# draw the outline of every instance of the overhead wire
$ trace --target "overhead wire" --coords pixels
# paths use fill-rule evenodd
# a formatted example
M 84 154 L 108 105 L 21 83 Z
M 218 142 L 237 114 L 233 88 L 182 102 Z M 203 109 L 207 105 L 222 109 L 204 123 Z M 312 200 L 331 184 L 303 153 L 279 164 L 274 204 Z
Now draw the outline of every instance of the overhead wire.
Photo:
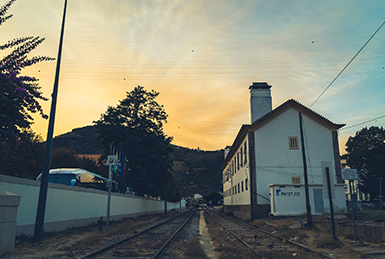
M 358 123 L 347 127 L 345 127 L 339 130 L 340 131 L 346 130 L 354 127 L 358 126 L 374 121 L 385 117 L 385 115 L 384 115 L 377 117 L 369 120 Z
M 330 87 L 337 79 L 346 69 L 353 61 L 365 47 L 377 33 L 382 27 L 385 23 L 385 20 L 380 26 L 372 35 L 360 49 L 347 64 L 338 74 L 332 81 L 321 93 L 310 106 L 311 108 L 321 97 Z

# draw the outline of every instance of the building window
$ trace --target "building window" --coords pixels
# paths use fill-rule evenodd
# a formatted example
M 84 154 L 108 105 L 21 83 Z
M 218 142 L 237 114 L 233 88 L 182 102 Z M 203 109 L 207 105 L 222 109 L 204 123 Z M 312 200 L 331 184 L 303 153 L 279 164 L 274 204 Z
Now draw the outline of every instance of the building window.
M 248 179 L 246 179 L 245 182 L 245 189 L 247 192 L 248 188 Z
M 244 162 L 246 165 L 247 161 L 247 142 L 245 142 L 244 145 Z
M 242 184 L 244 184 L 242 180 L 241 185 L 241 189 L 243 193 L 244 190 L 244 185 Z
M 234 156 L 234 174 L 237 172 L 236 161 L 237 163 L 236 159 L 237 161 L 236 156 Z
M 241 146 L 240 155 L 240 166 L 243 167 L 243 149 Z
M 291 177 L 291 180 L 292 184 L 301 184 L 301 177 L 297 176 L 299 177 Z
M 240 166 L 239 161 L 239 151 L 237 154 L 237 169 L 238 171 Z
M 238 183 L 238 193 L 240 193 L 240 183 Z
M 300 148 L 298 146 L 298 137 L 289 137 L 289 148 L 292 149 L 296 149 Z

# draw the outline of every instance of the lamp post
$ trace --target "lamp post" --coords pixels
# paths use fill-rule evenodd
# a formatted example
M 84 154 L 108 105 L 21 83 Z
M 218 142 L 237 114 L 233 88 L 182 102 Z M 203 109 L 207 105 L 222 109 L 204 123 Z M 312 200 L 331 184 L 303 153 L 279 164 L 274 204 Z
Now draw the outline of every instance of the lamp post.
M 50 112 L 45 153 L 42 175 L 40 186 L 39 197 L 35 223 L 34 236 L 34 241 L 41 241 L 43 236 L 44 226 L 44 221 L 46 205 L 48 186 L 48 179 L 51 159 L 53 136 L 55 117 L 57 98 L 60 69 L 62 49 L 63 41 L 65 20 L 66 14 L 67 4 L 67 0 L 65 0 L 63 15 L 61 30 L 58 53 L 54 86 L 52 96 L 51 108 Z

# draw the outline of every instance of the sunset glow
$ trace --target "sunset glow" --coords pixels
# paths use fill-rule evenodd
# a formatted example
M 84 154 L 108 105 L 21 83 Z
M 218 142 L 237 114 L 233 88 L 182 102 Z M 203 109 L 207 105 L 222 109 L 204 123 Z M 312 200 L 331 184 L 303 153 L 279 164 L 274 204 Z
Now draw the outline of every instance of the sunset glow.
M 164 106 L 169 117 L 165 129 L 166 134 L 174 138 L 173 144 L 206 150 L 219 150 L 232 143 L 242 124 L 250 123 L 249 86 L 254 82 L 266 82 L 271 85 L 273 108 L 292 98 L 309 107 L 384 21 L 385 1 L 374 1 L 269 1 L 191 0 L 175 1 L 79 0 L 75 1 L 69 0 L 68 4 L 55 127 L 55 136 L 68 132 L 75 128 L 91 125 L 109 106 L 113 106 L 137 85 L 160 92 L 158 102 Z M 336 123 L 344 123 L 350 126 L 381 116 L 385 113 L 385 55 L 385 28 L 382 28 L 346 70 L 311 108 L 318 113 Z M 8 11 L 14 16 L 1 27 L 0 42 L 4 43 L 14 38 L 29 36 L 40 36 L 47 39 L 31 54 L 57 57 L 57 52 L 64 1 L 40 0 L 17 0 Z M 22 73 L 39 78 L 44 96 L 49 97 L 52 92 L 56 62 L 52 61 L 32 66 Z M 384 118 L 340 132 L 340 148 L 342 153 L 347 138 L 365 126 L 384 126 Z M 49 121 L 39 118 L 36 114 L 33 129 L 45 138 Z M 49 114 L 50 100 L 43 103 L 44 112 Z M 8 1 L 2 0 L 1 6 Z

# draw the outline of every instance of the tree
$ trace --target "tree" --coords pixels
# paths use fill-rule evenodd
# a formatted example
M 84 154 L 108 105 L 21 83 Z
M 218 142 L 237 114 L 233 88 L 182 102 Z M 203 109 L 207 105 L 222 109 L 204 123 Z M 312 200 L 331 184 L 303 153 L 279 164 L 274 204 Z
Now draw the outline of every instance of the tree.
M 165 196 L 165 191 L 169 182 L 173 179 L 175 184 L 175 179 L 170 176 L 171 172 L 172 164 L 170 157 L 172 151 L 171 142 L 172 138 L 165 135 L 163 131 L 163 124 L 167 122 L 167 115 L 163 106 L 157 103 L 156 97 L 160 94 L 154 90 L 146 91 L 142 86 L 138 86 L 130 92 L 126 92 L 126 98 L 120 101 L 116 107 L 109 106 L 104 114 L 101 115 L 100 119 L 94 122 L 100 135 L 99 140 L 106 150 L 107 155 L 111 144 L 116 147 L 127 156 L 129 169 L 126 181 L 127 185 L 135 191 L 142 195 L 145 194 L 157 196 L 160 195 Z
M 52 159 L 50 169 L 63 168 L 79 168 L 87 170 L 94 173 L 100 174 L 106 176 L 105 172 L 104 174 L 105 167 L 101 167 L 97 162 L 90 158 L 84 157 L 78 157 L 76 151 L 72 148 L 54 148 L 52 154 Z
M 40 136 L 36 135 L 33 131 L 28 131 L 28 136 L 27 136 L 18 142 L 11 148 L 7 149 L 9 150 L 0 149 L 0 174 L 10 175 L 24 178 L 35 179 L 41 171 L 43 162 L 44 152 L 44 145 Z
M 11 144 L 15 144 L 24 138 L 28 138 L 30 128 L 33 123 L 32 113 L 39 112 L 44 119 L 49 117 L 44 113 L 38 100 L 47 100 L 41 93 L 38 81 L 35 77 L 23 76 L 20 73 L 22 69 L 37 63 L 54 59 L 43 56 L 28 58 L 28 54 L 44 41 L 44 38 L 36 37 L 24 37 L 9 41 L 9 42 L 0 46 L 1 51 L 11 50 L 0 60 L 0 128 L 0 149 L 6 149 L 6 143 Z M 11 0 L 0 8 L 0 27 L 6 21 L 12 17 L 12 15 L 6 15 L 9 8 L 16 0 Z
M 379 178 L 382 177 L 385 183 L 385 130 L 381 127 L 371 127 L 368 129 L 366 127 L 356 133 L 354 137 L 349 137 L 349 138 L 346 144 L 347 158 L 347 163 L 350 167 L 358 170 L 361 182 L 359 187 L 362 192 L 370 194 L 372 199 L 379 195 Z

